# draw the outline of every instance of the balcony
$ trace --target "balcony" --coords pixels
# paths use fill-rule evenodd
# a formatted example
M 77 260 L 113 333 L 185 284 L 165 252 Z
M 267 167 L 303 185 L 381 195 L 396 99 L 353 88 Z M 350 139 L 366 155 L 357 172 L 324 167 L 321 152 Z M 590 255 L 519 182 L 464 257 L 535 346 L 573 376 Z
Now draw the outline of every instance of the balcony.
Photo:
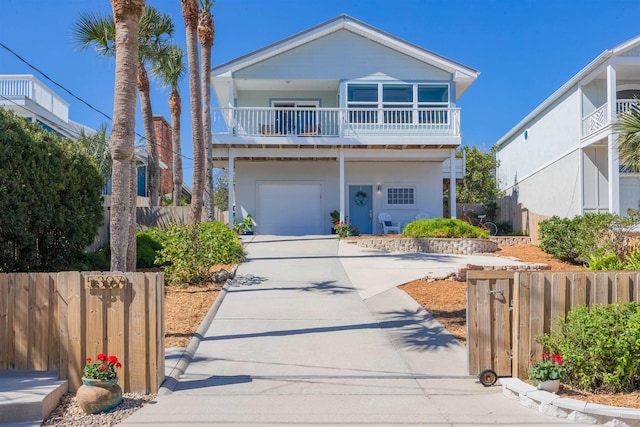
M 606 103 L 582 119 L 582 137 L 585 138 L 590 136 L 598 132 L 602 129 L 612 124 L 609 112 L 608 103 Z M 616 101 L 616 111 L 618 115 L 628 112 L 633 106 L 638 106 L 639 100 L 635 99 L 620 99 Z
M 239 107 L 212 109 L 212 129 L 214 134 L 221 135 L 256 137 L 312 137 L 316 136 L 331 137 L 387 136 L 445 136 L 460 137 L 460 108 L 371 108 L 365 109 L 343 108 L 268 108 Z
M 69 106 L 67 102 L 32 75 L 0 75 L 0 95 L 12 102 L 28 100 L 32 101 L 64 121 L 68 123 L 68 108 Z

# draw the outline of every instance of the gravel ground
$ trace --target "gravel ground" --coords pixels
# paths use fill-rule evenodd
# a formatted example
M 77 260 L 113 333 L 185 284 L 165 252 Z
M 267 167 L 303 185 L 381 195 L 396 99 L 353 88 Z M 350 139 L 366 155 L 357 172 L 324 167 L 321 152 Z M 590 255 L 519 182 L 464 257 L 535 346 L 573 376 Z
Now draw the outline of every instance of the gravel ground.
M 92 415 L 85 414 L 83 410 L 78 406 L 75 393 L 66 393 L 62 398 L 57 406 L 43 423 L 42 426 L 98 426 L 103 427 L 116 425 L 147 403 L 155 398 L 155 394 L 146 394 L 124 393 L 122 402 L 117 406 L 108 412 Z

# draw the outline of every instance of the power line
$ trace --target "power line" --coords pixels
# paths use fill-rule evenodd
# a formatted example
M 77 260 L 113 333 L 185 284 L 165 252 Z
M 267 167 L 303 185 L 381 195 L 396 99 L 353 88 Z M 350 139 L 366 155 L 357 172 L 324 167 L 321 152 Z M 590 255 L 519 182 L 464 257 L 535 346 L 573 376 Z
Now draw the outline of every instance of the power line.
M 92 105 L 91 104 L 75 94 L 59 83 L 54 80 L 45 73 L 0 41 L 0 46 L 12 54 L 22 62 L 41 75 L 47 80 L 90 108 L 107 119 L 112 123 L 112 117 Z M 193 158 L 184 155 L 173 150 L 173 147 L 169 147 L 165 144 L 156 144 L 164 149 L 169 150 L 174 155 L 178 155 L 187 160 L 193 161 Z M 147 137 L 135 131 L 135 135 L 145 141 L 148 141 Z M 21 107 L 26 108 L 5 97 L 0 94 L 4 98 Z

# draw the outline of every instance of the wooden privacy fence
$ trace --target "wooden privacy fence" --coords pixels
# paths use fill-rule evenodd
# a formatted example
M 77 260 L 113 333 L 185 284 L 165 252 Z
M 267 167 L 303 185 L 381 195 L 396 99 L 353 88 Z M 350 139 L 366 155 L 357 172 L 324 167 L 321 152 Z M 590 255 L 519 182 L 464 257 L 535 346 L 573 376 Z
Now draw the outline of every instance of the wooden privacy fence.
M 75 391 L 81 384 L 82 371 L 87 357 L 94 359 L 100 353 L 117 356 L 124 366 L 118 370 L 119 383 L 125 392 L 155 393 L 164 379 L 164 281 L 162 273 L 116 273 L 62 272 L 58 273 L 20 273 L 0 274 L 0 369 L 21 370 L 56 370 L 61 378 L 68 379 L 70 391 Z
M 565 317 L 571 308 L 578 305 L 609 304 L 619 302 L 640 301 L 640 271 L 607 271 L 555 272 L 543 271 L 519 272 L 497 271 L 468 271 L 467 276 L 467 339 L 469 374 L 476 375 L 485 369 L 491 368 L 500 376 L 526 378 L 530 359 L 541 360 L 542 346 L 536 342 L 535 338 L 557 327 L 557 320 Z

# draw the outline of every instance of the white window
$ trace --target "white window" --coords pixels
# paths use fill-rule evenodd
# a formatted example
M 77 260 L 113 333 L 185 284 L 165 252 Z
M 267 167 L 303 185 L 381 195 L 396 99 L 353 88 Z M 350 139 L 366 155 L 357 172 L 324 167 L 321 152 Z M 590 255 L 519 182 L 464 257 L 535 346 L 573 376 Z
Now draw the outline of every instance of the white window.
M 415 123 L 434 125 L 448 125 L 449 117 L 447 109 L 450 104 L 450 97 L 449 84 L 444 83 L 347 83 L 347 105 L 349 109 L 348 122 L 353 123 Z M 379 116 L 378 110 L 383 110 Z
M 411 186 L 394 186 L 392 187 L 387 187 L 386 189 L 385 206 L 395 208 L 412 208 L 416 206 L 415 195 L 416 191 L 415 187 Z

